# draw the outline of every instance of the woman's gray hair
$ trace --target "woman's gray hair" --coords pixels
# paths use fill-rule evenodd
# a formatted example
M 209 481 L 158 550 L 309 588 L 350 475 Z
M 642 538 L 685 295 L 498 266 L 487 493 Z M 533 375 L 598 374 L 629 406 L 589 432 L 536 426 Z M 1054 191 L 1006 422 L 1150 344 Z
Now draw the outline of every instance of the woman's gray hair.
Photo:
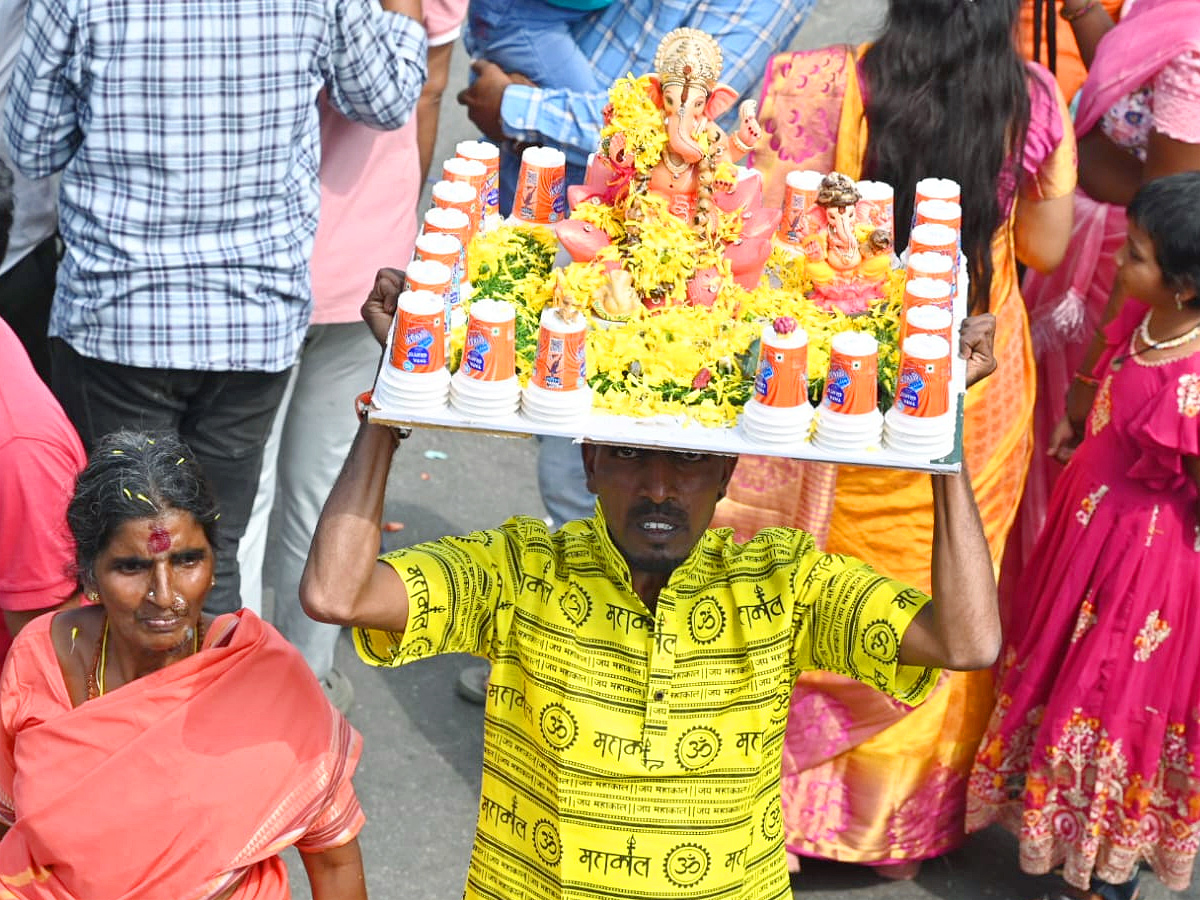
M 140 432 L 121 430 L 102 437 L 94 447 L 86 466 L 77 478 L 74 495 L 67 509 L 67 521 L 76 543 L 76 575 L 83 584 L 92 580 L 95 560 L 123 524 L 133 520 L 160 516 L 172 510 L 190 513 L 204 531 L 210 545 L 215 549 L 216 525 L 219 513 L 212 491 L 190 448 L 173 432 Z

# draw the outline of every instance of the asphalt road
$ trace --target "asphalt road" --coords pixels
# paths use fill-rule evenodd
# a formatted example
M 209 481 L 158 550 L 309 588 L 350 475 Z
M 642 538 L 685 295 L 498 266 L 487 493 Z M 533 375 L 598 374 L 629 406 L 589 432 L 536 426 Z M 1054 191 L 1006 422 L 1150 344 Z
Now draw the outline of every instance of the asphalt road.
M 365 738 L 365 751 L 355 782 L 369 821 L 361 838 L 372 900 L 453 900 L 462 894 L 480 787 L 482 709 L 458 698 L 453 689 L 458 672 L 473 661 L 463 656 L 427 660 L 395 671 L 372 670 L 358 662 L 344 634 L 337 663 L 355 684 L 356 700 L 349 717 Z M 534 441 L 428 430 L 416 432 L 398 454 L 389 484 L 386 518 L 403 523 L 403 530 L 386 536 L 389 545 L 401 545 L 496 525 L 512 514 L 544 515 L 536 488 Z M 1053 887 L 1053 879 L 1031 879 L 1017 872 L 1015 842 L 1004 832 L 993 830 L 972 837 L 960 851 L 926 863 L 915 882 L 886 883 L 864 867 L 810 861 L 795 882 L 794 896 L 806 900 L 890 900 L 1002 898 L 1032 898 Z M 796 41 L 797 48 L 868 39 L 883 18 L 884 0 L 821 0 Z M 466 81 L 466 61 L 461 45 L 456 51 L 451 83 L 445 95 L 437 160 L 452 155 L 455 142 L 476 135 L 452 98 Z M 298 862 L 291 858 L 295 896 L 310 897 Z M 1144 900 L 1173 897 L 1152 879 L 1143 892 Z M 1196 888 L 1180 896 L 1200 899 Z

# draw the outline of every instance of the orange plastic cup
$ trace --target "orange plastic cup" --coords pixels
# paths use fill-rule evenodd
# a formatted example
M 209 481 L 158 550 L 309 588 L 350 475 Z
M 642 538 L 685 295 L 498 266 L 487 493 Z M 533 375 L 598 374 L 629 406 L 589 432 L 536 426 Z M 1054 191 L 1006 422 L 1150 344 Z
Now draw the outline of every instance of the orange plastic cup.
M 473 230 L 477 232 L 480 227 L 484 214 L 484 207 L 486 196 L 487 169 L 482 162 L 458 157 L 453 157 L 444 161 L 442 169 L 442 180 L 452 182 L 462 182 L 470 185 L 475 192 L 476 200 L 476 215 L 473 221 Z
M 918 181 L 915 187 L 914 209 L 926 200 L 934 199 L 957 203 L 961 203 L 961 186 L 956 182 L 950 179 L 940 178 L 925 178 Z
M 910 254 L 929 252 L 943 253 L 957 259 L 959 235 L 958 231 L 946 225 L 933 223 L 924 223 L 915 225 L 910 233 L 909 248 Z
M 586 383 L 586 324 L 581 321 L 577 328 L 562 321 L 555 310 L 545 310 L 542 316 L 532 382 L 539 387 L 549 391 L 568 391 L 577 389 Z
M 442 180 L 434 184 L 431 194 L 433 206 L 444 209 L 458 209 L 467 215 L 470 223 L 468 241 L 478 230 L 481 218 L 478 188 L 468 182 Z
M 952 311 L 953 301 L 953 295 L 951 285 L 944 281 L 926 278 L 908 279 L 905 284 L 905 292 L 902 304 L 902 316 L 909 308 L 931 305 Z
M 551 224 L 562 220 L 566 213 L 565 156 L 561 151 L 547 147 L 528 147 L 523 152 L 515 193 L 512 217 L 531 224 Z
M 918 334 L 931 334 L 941 337 L 949 343 L 951 339 L 953 316 L 950 310 L 934 305 L 908 307 L 903 313 L 900 330 L 901 345 L 907 337 Z
M 461 304 L 461 285 L 464 275 L 463 245 L 455 235 L 432 232 L 428 232 L 417 237 L 414 247 L 414 261 L 436 261 L 451 269 L 451 283 L 446 295 L 448 309 Z
M 831 347 L 829 368 L 826 380 L 822 406 L 834 412 L 851 415 L 865 414 L 876 410 L 878 401 L 878 345 L 873 336 L 862 332 L 845 332 L 834 336 Z
M 512 378 L 515 373 L 515 313 L 511 302 L 482 299 L 472 303 L 468 321 L 461 370 L 468 376 L 480 381 L 502 381 Z
M 463 249 L 461 260 L 462 281 L 468 280 L 468 246 L 472 236 L 470 217 L 460 209 L 444 209 L 436 206 L 426 211 L 423 218 L 424 234 L 448 234 L 457 238 Z
M 399 299 L 393 339 L 392 365 L 402 371 L 412 373 L 430 373 L 445 367 L 445 318 L 443 298 L 426 291 L 417 292 L 405 291 Z
M 945 282 L 953 286 L 955 282 L 955 257 L 946 254 L 929 252 L 910 253 L 907 263 L 907 279 L 928 278 Z
M 795 407 L 807 402 L 807 334 L 801 329 L 785 336 L 776 336 L 772 328 L 764 329 L 755 381 L 755 398 L 764 405 L 775 407 Z
M 485 217 L 499 215 L 499 147 L 486 141 L 461 141 L 456 146 L 456 157 L 483 163 L 486 171 L 484 186 L 481 196 L 482 213 Z
M 950 345 L 945 339 L 934 335 L 912 335 L 903 342 L 898 373 L 895 408 L 906 415 L 923 418 L 945 415 L 949 411 Z
M 884 182 L 868 181 L 860 181 L 855 184 L 862 198 L 856 208 L 860 222 L 869 223 L 873 228 L 886 230 L 893 243 L 895 238 L 894 213 L 894 188 Z
M 776 235 L 781 243 L 797 248 L 802 248 L 805 239 L 813 233 L 817 227 L 812 217 L 818 191 L 823 175 L 819 172 L 808 170 L 797 170 L 788 173 L 785 184 L 785 192 L 782 209 L 783 214 Z
M 917 204 L 915 211 L 916 217 L 915 221 L 917 225 L 929 223 L 944 225 L 951 228 L 957 233 L 961 234 L 962 209 L 959 203 L 945 200 L 929 199 Z

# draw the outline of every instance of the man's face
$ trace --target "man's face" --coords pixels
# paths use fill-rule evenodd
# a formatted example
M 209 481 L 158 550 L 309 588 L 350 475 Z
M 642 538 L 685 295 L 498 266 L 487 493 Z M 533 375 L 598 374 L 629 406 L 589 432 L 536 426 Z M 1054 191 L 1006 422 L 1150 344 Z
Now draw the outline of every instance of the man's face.
M 736 465 L 736 457 L 655 450 L 607 445 L 583 445 L 583 454 L 588 488 L 598 495 L 613 540 L 633 572 L 668 574 L 683 562 L 710 523 L 716 503 L 723 494 Z

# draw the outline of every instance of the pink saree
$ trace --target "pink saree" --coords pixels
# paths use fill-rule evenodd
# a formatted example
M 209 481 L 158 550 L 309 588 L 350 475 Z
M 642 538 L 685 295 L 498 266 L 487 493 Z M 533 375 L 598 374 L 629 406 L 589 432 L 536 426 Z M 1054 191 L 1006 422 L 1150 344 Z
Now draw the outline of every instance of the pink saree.
M 199 653 L 73 709 L 51 639 L 49 614 L 26 627 L 14 642 L 0 682 L 0 819 L 12 825 L 0 844 L 0 898 L 28 900 L 129 900 L 149 898 L 207 900 L 229 891 L 236 900 L 281 900 L 290 896 L 286 869 L 278 854 L 289 845 L 313 852 L 342 845 L 356 836 L 364 820 L 350 781 L 361 750 L 361 738 L 331 706 L 298 652 L 252 613 L 243 611 L 216 619 Z
M 1124 241 L 1126 225 L 1124 208 L 1095 201 L 1080 190 L 1075 191 L 1074 222 L 1067 258 L 1051 275 L 1029 271 L 1021 287 L 1028 311 L 1037 372 L 1034 450 L 1026 486 L 1007 548 L 1001 576 L 1002 601 L 1008 601 L 1046 515 L 1048 497 L 1063 466 L 1045 455 L 1050 435 L 1065 412 L 1065 397 L 1072 378 L 1102 318 L 1115 277 L 1115 255 Z M 1187 50 L 1200 50 L 1200 7 L 1192 0 L 1138 0 L 1129 14 L 1101 40 L 1081 96 L 1075 126 L 1078 136 L 1090 132 L 1117 102 L 1153 80 L 1158 71 Z

